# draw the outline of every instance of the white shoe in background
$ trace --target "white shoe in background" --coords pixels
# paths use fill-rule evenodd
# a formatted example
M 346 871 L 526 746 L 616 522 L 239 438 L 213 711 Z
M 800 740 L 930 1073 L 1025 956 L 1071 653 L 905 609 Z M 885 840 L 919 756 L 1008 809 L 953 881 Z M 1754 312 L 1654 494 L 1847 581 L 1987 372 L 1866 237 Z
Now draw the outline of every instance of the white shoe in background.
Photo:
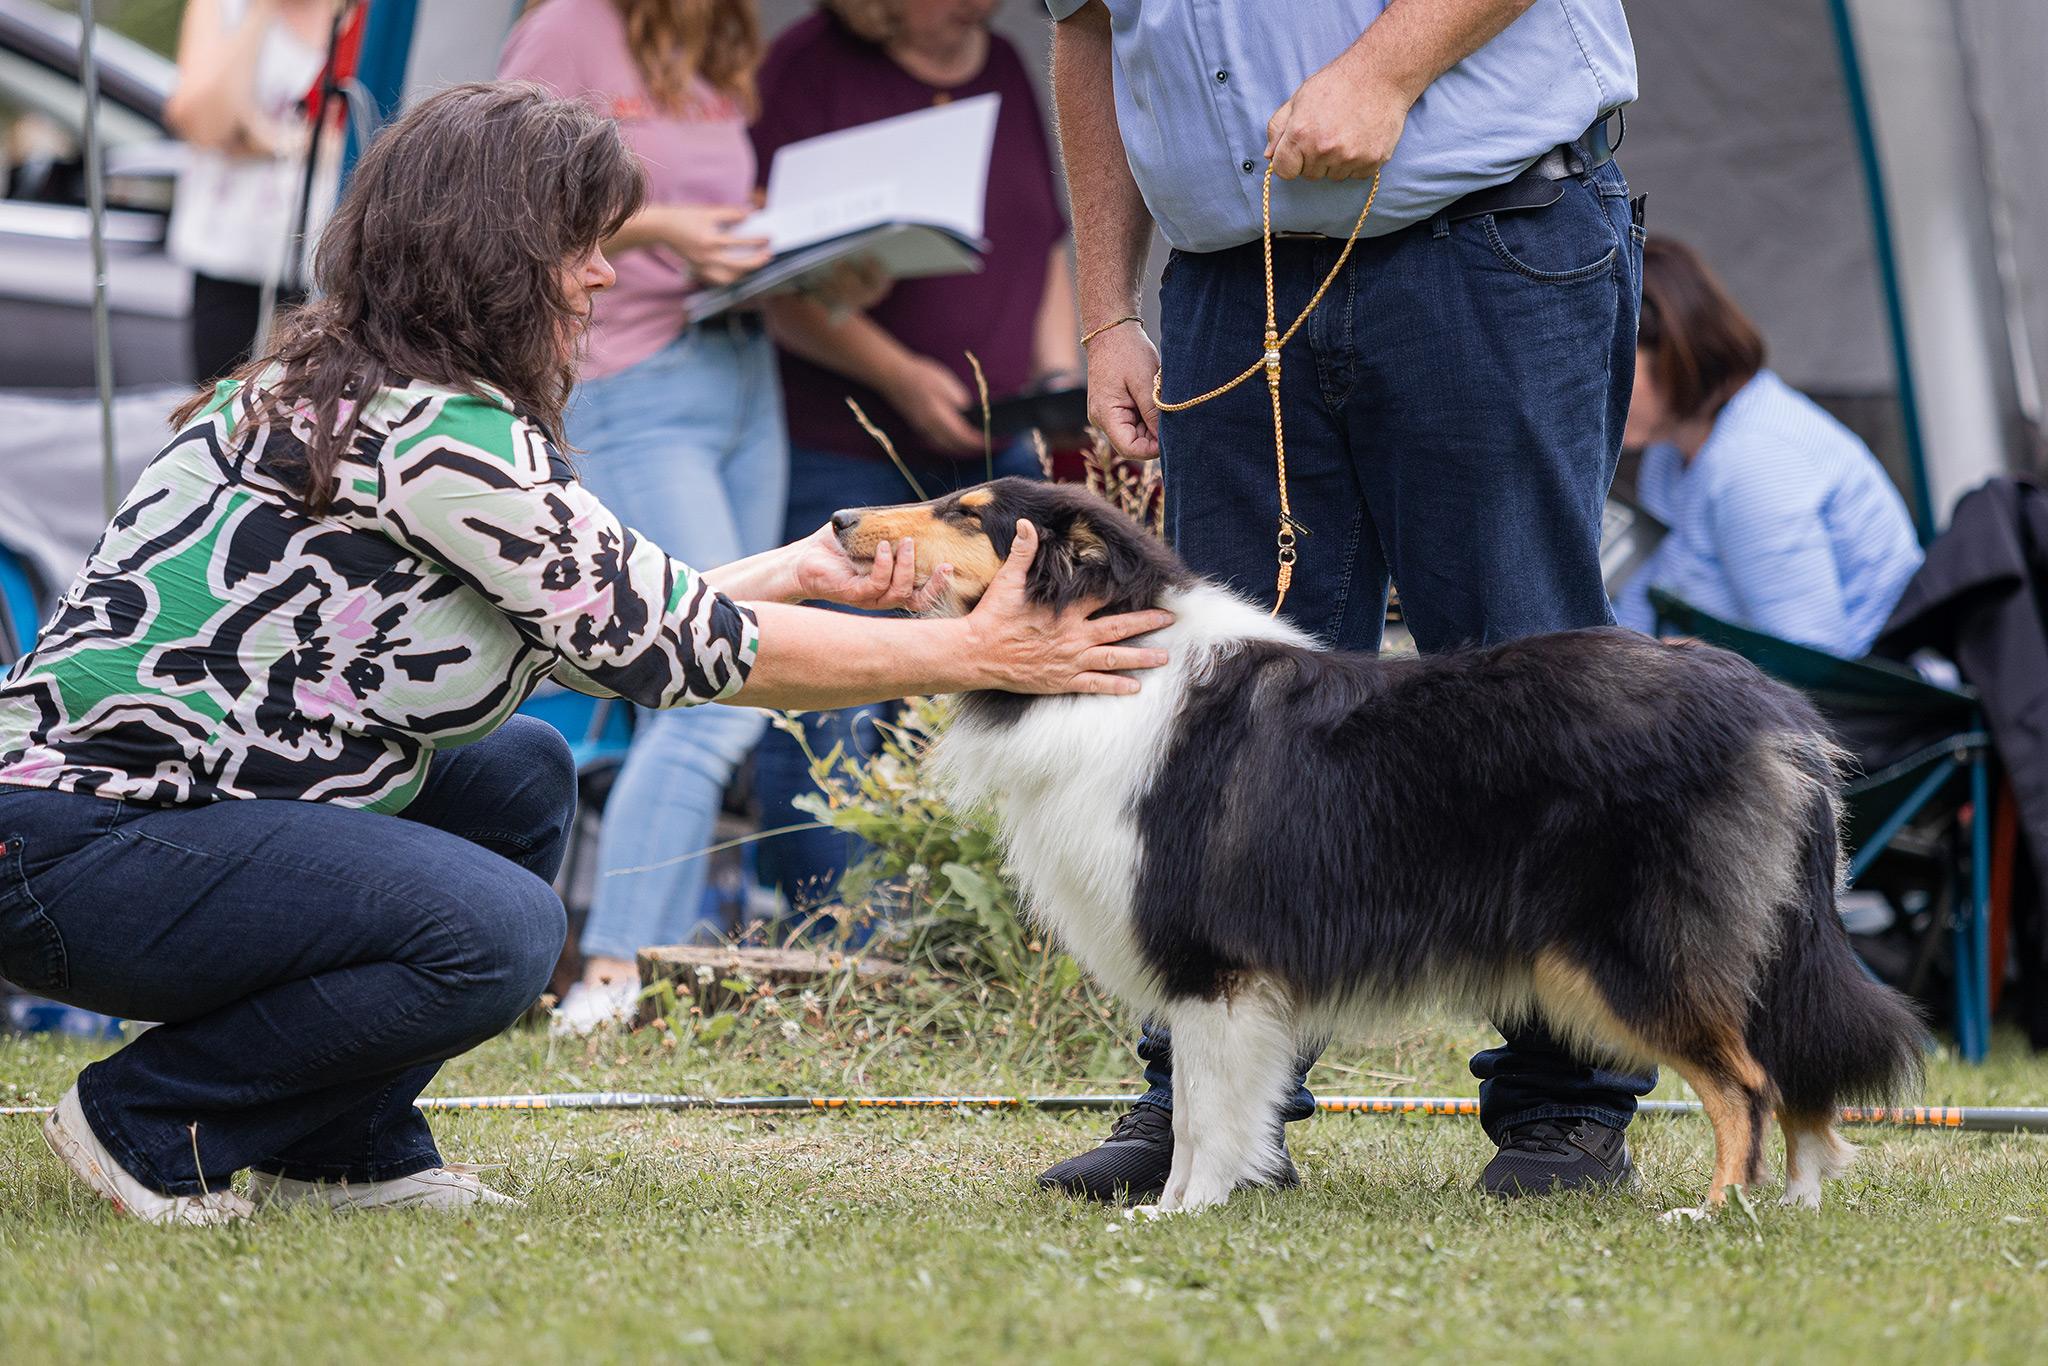
M 258 1207 L 283 1207 L 312 1204 L 338 1211 L 413 1209 L 453 1210 L 482 1206 L 525 1207 L 522 1201 L 487 1188 L 473 1172 L 457 1167 L 436 1167 L 390 1180 L 371 1182 L 309 1182 L 258 1171 L 250 1172 L 250 1195 Z
M 254 1211 L 250 1202 L 228 1190 L 197 1196 L 171 1196 L 149 1189 L 130 1175 L 96 1137 L 86 1121 L 75 1085 L 62 1096 L 54 1110 L 42 1121 L 42 1132 L 53 1153 L 87 1187 L 110 1202 L 118 1212 L 158 1225 L 217 1225 L 248 1218 Z
M 586 1036 L 608 1026 L 631 1024 L 641 991 L 637 981 L 627 980 L 596 984 L 579 981 L 570 987 L 559 1007 L 553 1013 L 549 1029 L 555 1036 Z

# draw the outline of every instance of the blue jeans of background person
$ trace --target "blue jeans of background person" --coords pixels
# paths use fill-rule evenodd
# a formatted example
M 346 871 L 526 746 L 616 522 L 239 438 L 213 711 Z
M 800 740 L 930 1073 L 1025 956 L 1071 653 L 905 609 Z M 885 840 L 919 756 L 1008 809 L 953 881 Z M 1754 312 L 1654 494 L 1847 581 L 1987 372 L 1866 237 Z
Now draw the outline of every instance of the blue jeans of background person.
M 811 535 L 842 508 L 891 505 L 919 498 L 897 467 L 879 452 L 858 456 L 798 446 L 791 451 L 785 542 Z M 869 851 L 867 841 L 834 829 L 792 831 L 763 841 L 757 851 L 763 885 L 780 889 L 791 909 L 800 912 L 833 899 L 841 875 Z M 817 791 L 803 749 L 792 736 L 772 727 L 761 740 L 756 759 L 756 789 L 762 808 L 762 829 L 777 829 L 814 819 L 793 805 L 797 797 Z M 888 717 L 890 706 L 876 705 L 800 714 L 810 751 L 822 758 L 838 744 L 844 756 L 859 762 L 879 751 L 882 737 L 876 721 Z M 979 455 L 960 460 L 922 460 L 906 462 L 926 496 L 934 497 L 984 481 L 989 467 Z M 1036 477 L 1042 473 L 1034 452 L 1023 443 L 995 452 L 994 475 Z M 856 609 L 816 604 L 850 612 Z
M 1283 354 L 1283 397 L 1291 502 L 1303 531 L 1284 615 L 1338 649 L 1378 649 L 1390 578 L 1399 588 L 1405 621 L 1424 652 L 1612 621 L 1597 558 L 1604 500 L 1615 469 L 1633 375 L 1642 247 L 1621 172 L 1612 163 L 1567 183 L 1564 196 L 1549 208 L 1426 223 L 1361 242 L 1316 312 Z M 1168 535 L 1192 566 L 1268 603 L 1274 596 L 1278 504 L 1269 396 L 1255 381 L 1205 405 L 1161 418 Z M 1161 288 L 1163 394 L 1176 400 L 1219 384 L 1257 357 L 1264 308 L 1260 247 L 1255 243 L 1220 253 L 1174 255 Z M 1618 1071 L 1577 1059 L 1537 1023 L 1525 1023 L 1472 1061 L 1489 1136 L 1534 1119 L 1579 1117 L 1625 1126 L 1655 1075 Z M 1295 317 L 1340 253 L 1339 241 L 1283 239 L 1275 245 L 1275 287 L 1282 328 Z M 1141 1046 L 1153 1103 L 1171 1106 L 1170 1041 L 1155 1033 Z M 1313 1112 L 1305 1085 L 1289 1107 L 1288 1119 Z
M 574 812 L 575 778 L 566 742 L 543 722 L 519 716 L 483 740 L 434 755 L 425 786 L 399 817 L 308 801 L 236 800 L 165 808 L 48 790 L 0 787 L 0 970 L 25 988 L 90 1010 L 163 1022 L 79 1075 L 80 1100 L 94 1133 L 136 1180 L 171 1195 L 223 1189 L 234 1172 L 251 1167 L 303 1180 L 383 1181 L 441 1164 L 426 1118 L 411 1103 L 443 1063 L 513 1024 L 546 986 L 566 933 L 564 908 L 552 888 Z
M 583 483 L 634 530 L 693 567 L 707 569 L 772 548 L 782 527 L 787 470 L 786 439 L 773 345 L 751 318 L 730 315 L 690 329 L 663 350 L 629 369 L 579 385 L 567 416 L 567 431 Z M 725 927 L 704 918 L 707 859 L 693 856 L 711 845 L 726 786 L 761 734 L 765 716 L 748 709 L 711 705 L 637 712 L 634 739 L 605 804 L 591 909 L 579 942 L 583 954 L 630 960 L 641 947 L 719 938 Z

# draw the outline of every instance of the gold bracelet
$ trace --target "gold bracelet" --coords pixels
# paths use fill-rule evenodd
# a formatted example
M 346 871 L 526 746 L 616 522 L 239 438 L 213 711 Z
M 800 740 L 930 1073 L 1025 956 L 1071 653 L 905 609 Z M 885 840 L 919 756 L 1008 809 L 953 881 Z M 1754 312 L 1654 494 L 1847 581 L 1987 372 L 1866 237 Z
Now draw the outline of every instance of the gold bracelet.
M 1125 315 L 1101 325 L 1082 334 L 1079 345 L 1085 349 L 1092 340 L 1103 333 L 1126 323 L 1137 322 L 1142 323 L 1142 317 L 1138 315 Z

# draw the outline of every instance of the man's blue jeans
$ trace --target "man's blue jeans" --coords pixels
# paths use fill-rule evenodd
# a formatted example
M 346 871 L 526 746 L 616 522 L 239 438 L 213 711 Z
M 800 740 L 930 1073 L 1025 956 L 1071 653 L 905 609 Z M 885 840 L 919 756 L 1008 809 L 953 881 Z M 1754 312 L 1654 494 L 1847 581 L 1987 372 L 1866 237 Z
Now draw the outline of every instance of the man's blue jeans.
M 482 741 L 434 755 L 426 784 L 400 817 L 309 801 L 229 800 L 199 806 L 155 807 L 51 790 L 0 787 L 0 969 L 24 987 L 77 1006 L 162 1023 L 79 1075 L 80 1100 L 94 1133 L 136 1180 L 170 1195 L 223 1189 L 236 1170 L 252 1167 L 297 1179 L 366 1182 L 395 1178 L 441 1164 L 426 1118 L 411 1104 L 443 1062 L 504 1030 L 540 995 L 562 949 L 567 917 L 550 884 L 561 862 L 576 796 L 568 745 L 545 723 L 520 715 Z
M 1614 472 L 1634 371 L 1642 241 L 1618 166 L 1566 181 L 1564 196 L 1547 208 L 1428 222 L 1360 242 L 1315 313 L 1283 353 L 1283 399 L 1291 504 L 1300 527 L 1298 560 L 1284 615 L 1338 649 L 1378 649 L 1390 580 L 1398 586 L 1405 621 L 1424 652 L 1612 621 L 1597 557 L 1604 500 Z M 1194 568 L 1269 604 L 1275 593 L 1278 499 L 1269 395 L 1260 377 L 1225 396 L 1161 420 L 1169 537 Z M 1260 245 L 1256 242 L 1222 252 L 1173 255 L 1161 286 L 1162 392 L 1171 401 L 1212 389 L 1258 357 L 1264 306 Z M 1489 1135 L 1538 1118 L 1584 1117 L 1623 1127 L 1655 1079 L 1577 1060 L 1537 1023 L 1520 1024 L 1471 1062 Z M 1284 238 L 1274 245 L 1274 289 L 1283 332 L 1338 257 L 1342 242 Z M 1153 1103 L 1171 1107 L 1170 1040 L 1153 1031 L 1140 1046 Z M 1304 1084 L 1285 1117 L 1313 1113 Z

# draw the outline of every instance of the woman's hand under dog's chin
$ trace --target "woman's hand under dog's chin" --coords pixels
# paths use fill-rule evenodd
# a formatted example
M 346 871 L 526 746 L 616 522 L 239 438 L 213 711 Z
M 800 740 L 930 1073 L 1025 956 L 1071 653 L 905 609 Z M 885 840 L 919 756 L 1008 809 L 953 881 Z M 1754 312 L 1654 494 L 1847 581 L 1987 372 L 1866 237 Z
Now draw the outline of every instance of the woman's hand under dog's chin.
M 850 556 L 829 524 L 791 547 L 792 601 L 826 601 L 871 611 L 903 610 L 916 615 L 936 615 L 948 600 L 953 567 L 939 563 L 921 584 L 917 581 L 915 545 L 906 538 L 898 546 L 884 540 L 877 545 L 872 561 L 863 567 Z
M 903 610 L 923 615 L 937 615 L 954 598 L 951 566 L 940 565 L 922 584 L 916 582 L 915 548 L 906 540 L 901 547 L 879 546 L 876 560 L 862 565 L 851 558 L 828 526 L 805 539 L 702 572 L 716 591 L 744 602 L 833 602 L 873 611 Z
M 1167 627 L 1175 620 L 1170 612 L 1153 609 L 1097 618 L 1090 615 L 1104 605 L 1102 601 L 1080 601 L 1058 611 L 1029 600 L 1025 591 L 1028 570 L 1038 546 L 1038 533 L 1030 521 L 1019 521 L 1009 556 L 975 607 L 960 623 L 968 634 L 967 657 L 978 662 L 986 676 L 981 689 L 1030 694 L 1130 694 L 1140 691 L 1139 681 L 1130 672 L 1162 667 L 1170 661 L 1166 651 L 1157 648 L 1122 645 L 1118 642 Z

